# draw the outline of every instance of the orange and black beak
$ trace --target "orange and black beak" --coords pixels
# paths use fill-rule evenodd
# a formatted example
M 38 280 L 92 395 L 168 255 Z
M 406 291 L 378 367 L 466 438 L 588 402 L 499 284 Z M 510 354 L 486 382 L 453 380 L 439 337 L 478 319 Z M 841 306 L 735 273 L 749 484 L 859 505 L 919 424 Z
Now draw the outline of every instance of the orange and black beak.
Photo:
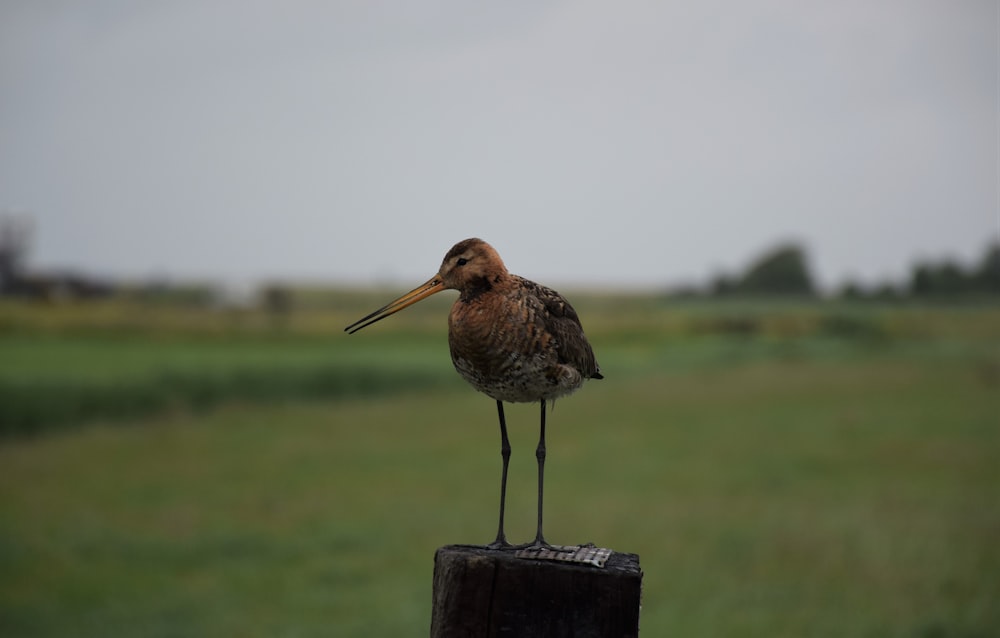
M 440 277 L 435 276 L 423 284 L 345 328 L 346 333 L 352 334 L 417 302 L 445 289 Z

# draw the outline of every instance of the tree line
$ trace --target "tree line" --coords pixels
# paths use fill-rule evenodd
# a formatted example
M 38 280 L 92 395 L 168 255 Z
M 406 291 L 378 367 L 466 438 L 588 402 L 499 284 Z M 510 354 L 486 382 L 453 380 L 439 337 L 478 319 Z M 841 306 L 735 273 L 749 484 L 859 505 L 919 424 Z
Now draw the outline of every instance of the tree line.
M 836 291 L 835 296 L 849 299 L 942 298 L 961 296 L 1000 296 L 1000 241 L 988 246 L 981 258 L 971 266 L 965 266 L 951 258 L 934 261 L 921 260 L 915 263 L 907 280 L 900 282 L 889 282 L 867 287 L 853 281 L 846 282 Z M 819 291 L 810 268 L 806 250 L 800 244 L 784 243 L 766 252 L 748 266 L 742 274 L 721 274 L 714 277 L 704 289 L 685 287 L 674 292 L 681 296 L 706 296 L 710 297 L 755 296 L 816 297 Z
M 845 282 L 836 292 L 835 296 L 848 299 L 947 298 L 961 296 L 1000 296 L 1000 240 L 988 245 L 982 257 L 971 266 L 965 266 L 955 260 L 919 261 L 913 265 L 907 281 L 889 282 L 867 287 L 852 281 Z M 26 267 L 28 251 L 33 233 L 31 218 L 0 214 L 0 295 L 48 299 L 61 297 L 80 298 L 105 297 L 121 291 L 115 283 L 73 272 L 31 273 Z M 805 248 L 797 243 L 783 243 L 766 252 L 747 267 L 742 274 L 718 274 L 703 288 L 689 286 L 671 290 L 673 296 L 710 297 L 749 296 L 818 297 L 819 293 Z M 218 296 L 210 286 L 174 286 L 161 282 L 150 282 L 138 291 L 142 299 L 182 299 L 201 304 L 212 303 Z M 283 286 L 270 286 L 260 292 L 261 303 L 279 315 L 286 314 L 291 305 L 291 291 Z

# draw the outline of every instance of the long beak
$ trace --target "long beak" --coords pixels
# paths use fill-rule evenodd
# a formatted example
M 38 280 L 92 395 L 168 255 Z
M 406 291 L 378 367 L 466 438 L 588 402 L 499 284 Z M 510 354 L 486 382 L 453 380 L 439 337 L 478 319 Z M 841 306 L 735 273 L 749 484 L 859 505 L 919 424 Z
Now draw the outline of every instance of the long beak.
M 423 284 L 345 328 L 346 333 L 352 334 L 417 302 L 445 289 L 444 285 L 437 275 Z

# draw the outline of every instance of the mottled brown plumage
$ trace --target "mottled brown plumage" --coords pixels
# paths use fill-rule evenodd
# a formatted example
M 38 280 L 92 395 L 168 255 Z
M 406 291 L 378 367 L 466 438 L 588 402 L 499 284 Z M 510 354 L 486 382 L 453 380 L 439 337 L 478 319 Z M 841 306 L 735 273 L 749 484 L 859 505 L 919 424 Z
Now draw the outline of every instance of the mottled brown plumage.
M 541 434 L 536 454 L 539 465 L 538 526 L 535 545 L 547 545 L 542 535 L 542 491 L 545 450 L 545 402 L 578 390 L 585 380 L 603 378 L 576 311 L 558 292 L 508 272 L 498 253 L 482 239 L 471 238 L 458 243 L 447 253 L 437 274 L 425 283 L 346 328 L 351 334 L 441 290 L 454 289 L 460 293 L 449 314 L 449 346 L 454 367 L 473 387 L 496 400 L 500 420 L 503 467 L 499 532 L 493 547 L 507 547 L 503 526 L 507 465 L 510 453 L 502 402 L 541 402 Z
M 460 294 L 449 315 L 449 343 L 453 363 L 460 374 L 476 389 L 497 400 L 511 402 L 530 402 L 559 397 L 578 389 L 586 378 L 600 377 L 596 361 L 574 308 L 555 291 L 508 272 L 496 251 L 482 240 L 472 239 L 458 243 L 445 257 L 439 275 L 446 288 L 456 288 Z

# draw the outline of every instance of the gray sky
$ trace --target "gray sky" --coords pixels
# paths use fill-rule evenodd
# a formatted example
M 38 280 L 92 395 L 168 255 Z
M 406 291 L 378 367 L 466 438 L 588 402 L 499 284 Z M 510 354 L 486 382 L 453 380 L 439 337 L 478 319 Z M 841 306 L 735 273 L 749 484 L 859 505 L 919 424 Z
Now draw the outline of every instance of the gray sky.
M 434 273 L 448 247 L 467 236 L 480 236 L 496 246 L 512 271 L 550 284 L 657 285 L 704 281 L 719 271 L 736 271 L 781 239 L 804 241 L 823 284 L 902 278 L 916 258 L 978 259 L 1000 225 L 998 101 L 998 5 L 996 0 L 609 2 L 519 0 L 487 3 L 459 2 L 183 0 L 172 2 L 11 0 L 0 7 L 0 210 L 32 214 L 37 224 L 32 263 L 39 268 L 76 267 L 104 275 L 218 278 L 233 281 L 300 278 L 416 285 Z

